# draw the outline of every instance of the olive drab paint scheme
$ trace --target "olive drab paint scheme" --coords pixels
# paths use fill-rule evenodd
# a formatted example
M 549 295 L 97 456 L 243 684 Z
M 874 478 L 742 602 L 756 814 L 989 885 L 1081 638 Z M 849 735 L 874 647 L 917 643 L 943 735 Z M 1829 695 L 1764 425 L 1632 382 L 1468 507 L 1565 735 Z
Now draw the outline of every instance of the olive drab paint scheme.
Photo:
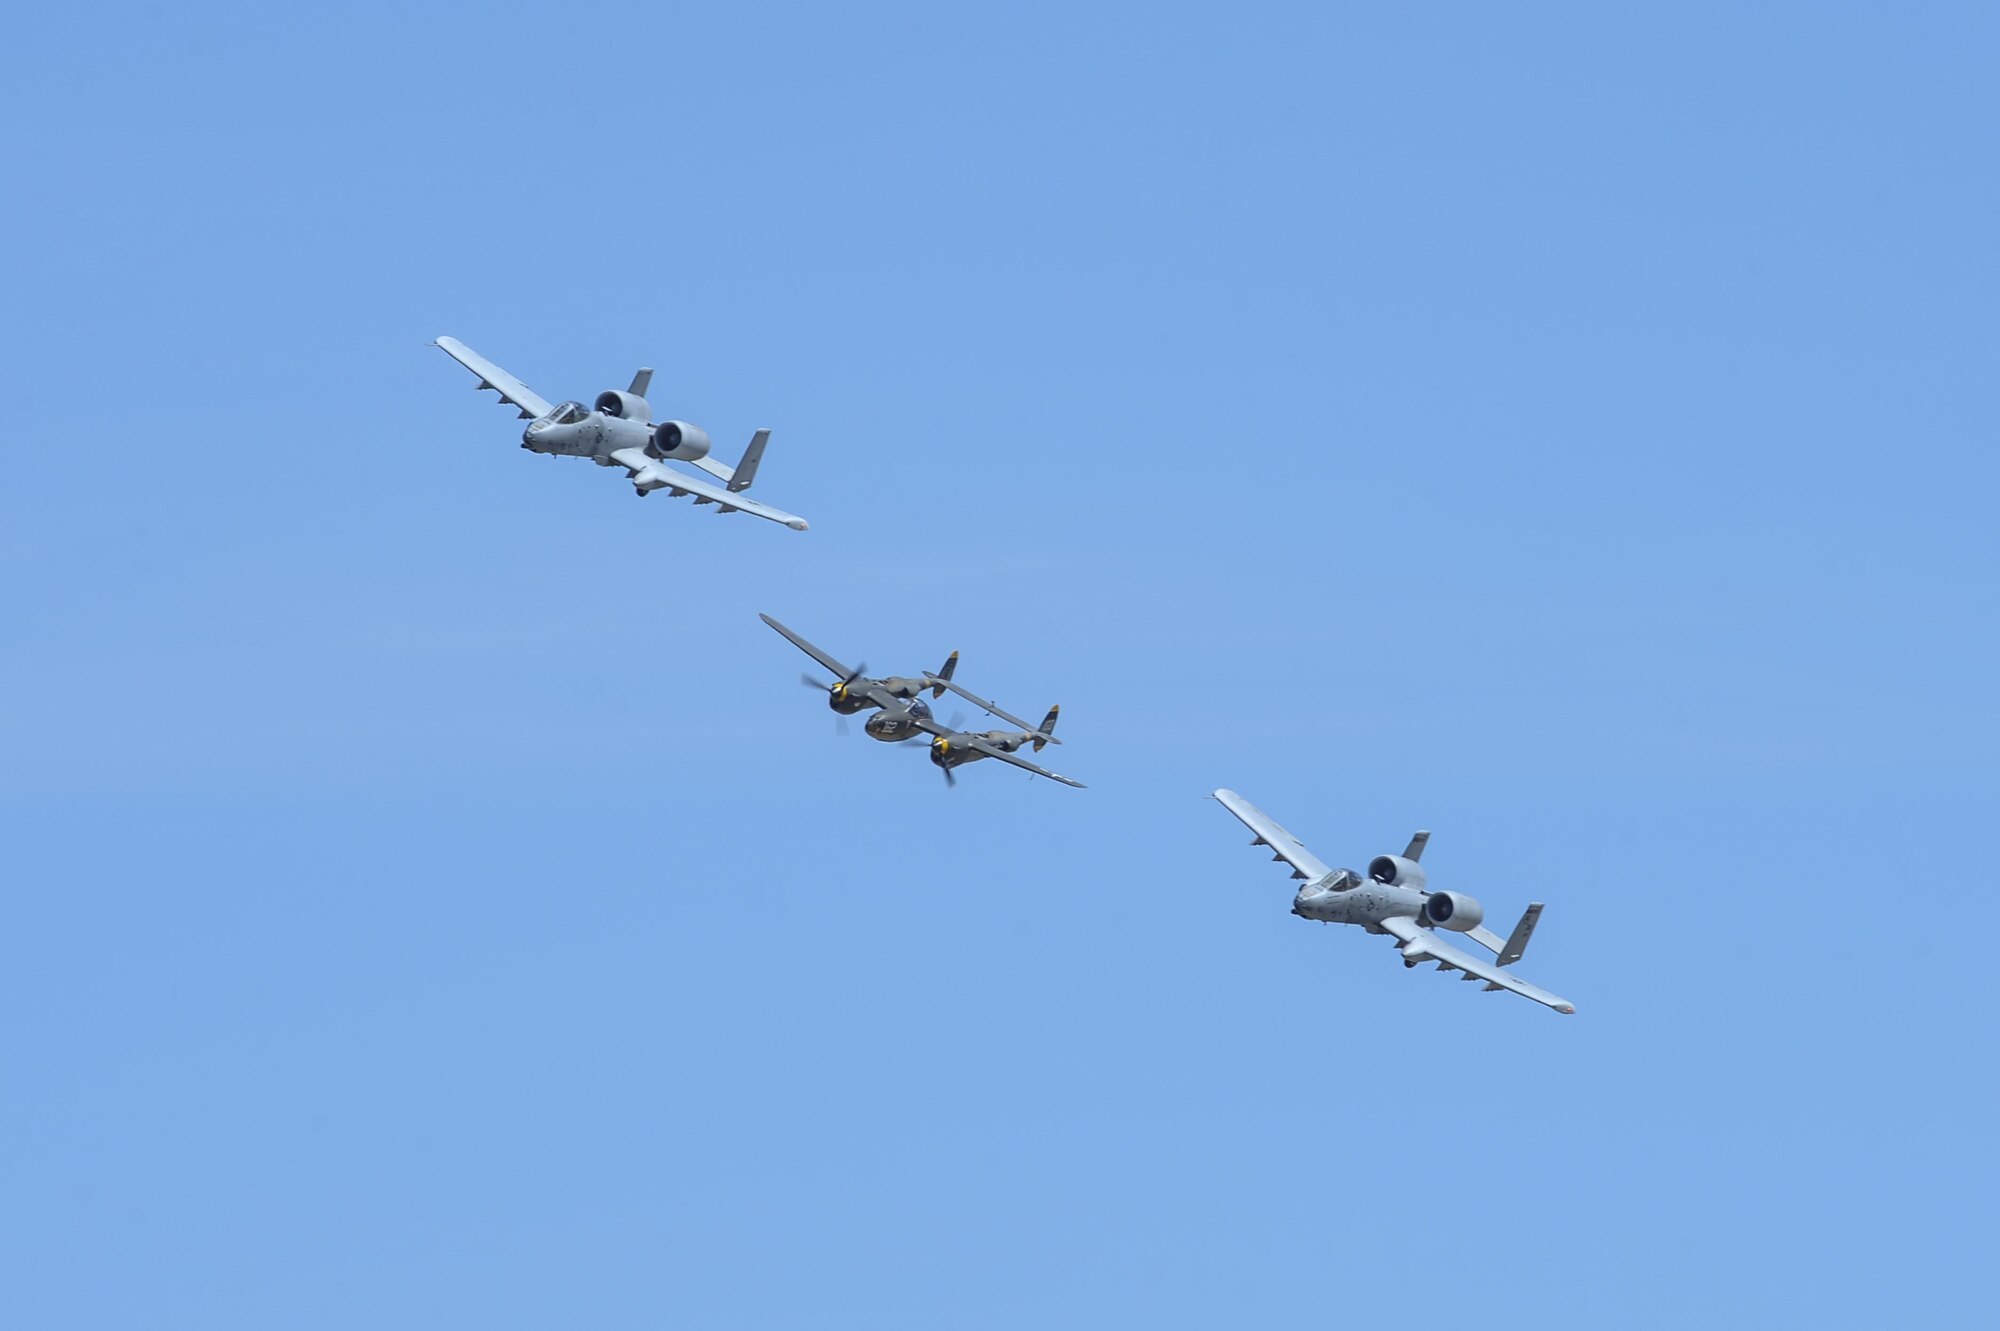
M 808 674 L 801 674 L 801 682 L 810 689 L 826 692 L 829 707 L 838 715 L 851 716 L 872 709 L 876 712 L 863 726 L 868 736 L 884 742 L 898 743 L 920 738 L 925 733 L 920 723 L 931 719 L 931 710 L 921 697 L 927 689 L 935 700 L 948 688 L 958 662 L 958 653 L 953 651 L 937 673 L 914 677 L 867 678 L 865 663 L 849 668 L 768 615 L 759 615 L 762 620 L 835 676 L 831 682 L 817 680 Z
M 1032 727 L 952 680 L 959 656 L 954 650 L 938 673 L 915 677 L 867 678 L 865 664 L 848 667 L 767 614 L 759 618 L 834 675 L 831 684 L 802 675 L 804 685 L 827 693 L 829 706 L 838 714 L 851 715 L 870 708 L 877 709 L 865 726 L 872 738 L 902 744 L 930 735 L 930 760 L 941 769 L 948 785 L 955 785 L 954 767 L 990 756 L 1069 786 L 1081 788 L 1082 784 L 1017 756 L 1016 750 L 1031 744 L 1038 753 L 1046 743 L 1061 743 L 1051 735 L 1060 709 L 1051 707 L 1040 728 Z M 938 723 L 921 696 L 927 689 L 935 700 L 947 690 L 1022 729 L 1018 732 L 1002 731 L 968 732 Z

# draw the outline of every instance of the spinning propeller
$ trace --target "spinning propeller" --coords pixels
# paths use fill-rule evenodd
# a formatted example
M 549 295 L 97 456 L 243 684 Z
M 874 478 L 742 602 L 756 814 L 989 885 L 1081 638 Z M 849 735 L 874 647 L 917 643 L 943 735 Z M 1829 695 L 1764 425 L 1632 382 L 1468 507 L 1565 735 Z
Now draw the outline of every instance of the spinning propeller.
M 844 679 L 830 684 L 817 679 L 808 672 L 801 672 L 800 681 L 804 686 L 827 695 L 833 700 L 841 700 L 850 687 L 865 676 L 866 663 L 858 663 Z M 850 733 L 845 714 L 836 713 L 835 726 L 837 734 L 844 738 Z
M 949 751 L 950 742 L 945 736 L 935 736 L 928 742 L 934 754 L 942 754 Z M 952 767 L 939 761 L 936 765 L 942 773 L 948 788 L 955 789 L 956 779 Z M 948 727 L 954 733 L 962 732 L 967 716 L 962 710 L 953 714 Z

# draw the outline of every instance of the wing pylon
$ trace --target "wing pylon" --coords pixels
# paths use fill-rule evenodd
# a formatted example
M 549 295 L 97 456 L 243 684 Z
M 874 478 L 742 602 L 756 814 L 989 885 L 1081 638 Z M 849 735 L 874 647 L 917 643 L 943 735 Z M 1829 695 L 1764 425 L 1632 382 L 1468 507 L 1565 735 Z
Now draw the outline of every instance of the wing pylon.
M 439 336 L 433 344 L 477 375 L 479 389 L 493 389 L 502 401 L 516 407 L 522 419 L 534 419 L 547 415 L 554 406 L 511 374 L 453 337 Z
M 1332 868 L 1307 849 L 1300 841 L 1269 816 L 1231 789 L 1218 789 L 1213 794 L 1214 798 L 1255 833 L 1252 846 L 1268 846 L 1273 852 L 1273 860 L 1286 863 L 1292 868 L 1292 878 L 1316 882 L 1333 872 Z
M 1505 990 L 1531 999 L 1565 1015 L 1574 1014 L 1574 1005 L 1567 1000 L 1517 978 L 1497 965 L 1482 960 L 1446 941 L 1435 932 L 1407 916 L 1394 916 L 1379 921 L 1382 930 L 1397 939 L 1405 962 L 1413 965 L 1423 961 L 1435 961 L 1441 970 L 1461 970 L 1471 977 L 1486 981 L 1486 991 Z

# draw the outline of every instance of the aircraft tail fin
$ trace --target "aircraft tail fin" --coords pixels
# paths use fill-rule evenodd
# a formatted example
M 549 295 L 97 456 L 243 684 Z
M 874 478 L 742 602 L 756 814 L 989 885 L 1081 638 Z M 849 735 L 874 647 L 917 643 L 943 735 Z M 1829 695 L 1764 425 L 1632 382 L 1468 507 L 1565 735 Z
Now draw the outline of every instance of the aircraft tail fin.
M 1531 903 L 1509 937 L 1504 940 L 1483 926 L 1469 930 L 1467 936 L 1495 955 L 1499 966 L 1506 966 L 1521 959 L 1543 908 L 1543 903 Z
M 650 367 L 638 369 L 633 376 L 628 392 L 633 395 L 642 398 L 646 397 L 650 389 L 653 371 Z
M 1529 905 L 1497 957 L 1497 964 L 1505 966 L 1521 959 L 1543 909 L 1543 903 L 1536 902 Z
M 1409 842 L 1403 857 L 1413 862 L 1418 862 L 1427 844 L 1430 834 L 1426 829 L 1415 832 Z
M 754 480 L 771 433 L 770 429 L 759 429 L 754 434 L 741 459 L 734 469 L 728 481 L 728 488 L 733 492 L 740 492 L 749 488 Z
M 1049 710 L 1039 728 L 1033 735 L 1033 751 L 1040 752 L 1047 743 L 1052 741 L 1053 737 L 1052 733 L 1059 716 L 1059 705 L 1054 705 Z
M 947 684 L 951 679 L 959 659 L 959 652 L 953 651 L 948 657 L 939 671 L 932 676 L 933 682 L 931 689 L 933 700 L 941 698 Z

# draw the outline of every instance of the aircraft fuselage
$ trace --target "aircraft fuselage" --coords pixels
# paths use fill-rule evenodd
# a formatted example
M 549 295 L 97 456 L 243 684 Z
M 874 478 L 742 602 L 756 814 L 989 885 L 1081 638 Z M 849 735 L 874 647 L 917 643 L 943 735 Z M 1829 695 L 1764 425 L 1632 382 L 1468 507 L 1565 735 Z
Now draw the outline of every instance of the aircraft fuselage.
M 879 711 L 865 723 L 864 728 L 869 736 L 882 742 L 895 743 L 918 737 L 927 733 L 917 723 L 918 719 L 929 720 L 931 715 L 928 705 L 919 700 L 902 709 L 884 709 Z
M 572 423 L 557 423 L 545 417 L 530 423 L 524 432 L 522 448 L 550 455 L 608 458 L 611 453 L 626 448 L 645 448 L 652 438 L 652 428 L 647 424 L 592 412 Z
M 1357 925 L 1373 929 L 1380 920 L 1394 916 L 1419 917 L 1423 910 L 1427 894 L 1408 888 L 1395 886 L 1363 878 L 1358 885 L 1335 891 L 1327 882 L 1356 877 L 1350 871 L 1340 870 L 1324 879 L 1301 887 L 1295 896 L 1293 913 L 1310 920 Z

